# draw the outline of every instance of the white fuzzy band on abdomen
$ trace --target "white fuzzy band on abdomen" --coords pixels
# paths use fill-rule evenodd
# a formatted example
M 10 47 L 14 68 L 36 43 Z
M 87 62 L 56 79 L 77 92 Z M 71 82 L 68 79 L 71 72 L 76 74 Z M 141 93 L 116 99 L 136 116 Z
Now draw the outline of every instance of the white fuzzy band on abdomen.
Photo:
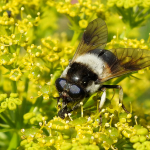
M 105 65 L 103 60 L 96 55 L 94 54 L 89 53 L 82 55 L 78 57 L 75 61 L 76 62 L 84 64 L 90 69 L 92 70 L 90 71 L 92 71 L 98 75 L 99 78 L 102 74 L 105 66 Z

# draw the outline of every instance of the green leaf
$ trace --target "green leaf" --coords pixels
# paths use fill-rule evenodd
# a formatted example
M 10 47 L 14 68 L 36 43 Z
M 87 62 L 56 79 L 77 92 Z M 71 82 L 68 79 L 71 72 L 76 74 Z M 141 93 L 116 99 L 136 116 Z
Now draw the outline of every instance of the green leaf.
M 14 133 L 9 144 L 9 146 L 7 150 L 16 150 L 16 148 L 17 148 L 19 144 L 19 139 L 20 141 L 18 134 L 16 133 Z

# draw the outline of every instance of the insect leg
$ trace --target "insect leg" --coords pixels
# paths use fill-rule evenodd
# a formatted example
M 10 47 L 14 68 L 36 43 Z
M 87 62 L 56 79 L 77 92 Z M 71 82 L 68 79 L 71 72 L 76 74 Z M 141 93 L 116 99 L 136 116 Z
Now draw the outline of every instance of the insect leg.
M 112 89 L 119 89 L 119 103 L 123 104 L 122 105 L 122 107 L 126 113 L 130 113 L 129 112 L 125 107 L 123 103 L 123 90 L 121 86 L 119 85 L 104 85 L 99 89 L 102 90 L 103 88 Z
M 73 111 L 77 109 L 81 106 L 80 103 L 78 103 L 72 108 L 72 112 Z
M 67 105 L 63 105 L 63 108 L 58 112 L 58 116 L 63 119 L 70 113 L 75 110 L 79 108 L 81 106 L 80 103 L 78 103 L 70 110 L 68 110 Z
M 104 92 L 103 93 L 101 97 L 101 100 L 99 105 L 99 109 L 100 111 L 103 106 L 106 100 L 106 88 L 105 88 L 100 89 Z
M 101 100 L 99 106 L 99 112 L 101 112 L 101 110 L 106 100 L 106 88 L 102 88 L 101 91 L 103 91 L 103 93 L 101 97 Z M 102 115 L 100 113 L 100 120 L 99 124 L 101 125 L 102 121 Z
M 62 97 L 54 97 L 52 98 L 57 99 L 57 107 L 60 109 L 61 108 L 60 103 L 60 98 Z
M 61 109 L 58 113 L 58 116 L 63 119 L 68 115 L 68 113 L 72 112 L 67 110 L 67 105 Z

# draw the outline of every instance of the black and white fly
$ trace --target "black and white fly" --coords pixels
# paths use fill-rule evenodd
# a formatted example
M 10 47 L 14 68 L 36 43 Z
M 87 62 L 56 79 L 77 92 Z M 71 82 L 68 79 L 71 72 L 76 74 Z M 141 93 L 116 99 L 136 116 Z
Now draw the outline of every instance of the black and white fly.
M 106 97 L 106 88 L 115 88 L 119 89 L 119 101 L 122 105 L 122 108 L 127 112 L 128 112 L 122 103 L 123 99 L 123 91 L 120 85 L 103 85 L 104 82 L 116 77 L 142 69 L 150 65 L 150 51 L 136 48 L 137 49 L 131 48 L 120 48 L 108 50 L 104 49 L 107 42 L 108 32 L 106 24 L 104 20 L 99 18 L 89 23 L 84 33 L 81 40 L 73 58 L 70 63 L 63 72 L 61 76 L 56 81 L 56 87 L 59 93 L 60 97 L 58 97 L 58 103 L 60 98 L 63 100 L 62 105 L 63 103 L 61 110 L 57 113 L 61 118 L 65 118 L 65 114 L 69 113 L 78 107 L 83 99 L 100 90 L 103 92 L 99 106 L 99 111 L 103 107 Z M 66 106 L 70 103 L 75 105 L 70 109 Z

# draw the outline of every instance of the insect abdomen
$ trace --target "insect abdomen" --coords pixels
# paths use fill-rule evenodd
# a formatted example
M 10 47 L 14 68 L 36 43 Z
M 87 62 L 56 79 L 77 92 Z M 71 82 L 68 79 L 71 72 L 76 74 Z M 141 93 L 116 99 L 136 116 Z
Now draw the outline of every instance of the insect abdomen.
M 114 62 L 117 58 L 113 53 L 107 50 L 102 49 L 104 50 L 96 49 L 88 52 L 96 55 L 101 59 L 105 62 L 103 63 L 105 63 L 109 66 L 113 65 L 112 64 L 112 62 Z

